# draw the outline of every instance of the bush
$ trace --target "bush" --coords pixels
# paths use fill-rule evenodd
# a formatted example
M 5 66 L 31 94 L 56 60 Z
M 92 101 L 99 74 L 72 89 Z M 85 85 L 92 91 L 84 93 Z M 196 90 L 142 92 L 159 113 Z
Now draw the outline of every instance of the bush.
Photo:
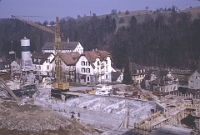
M 125 13 L 127 16 L 129 13 L 129 11 L 127 9 Z
M 125 21 L 122 17 L 119 21 L 119 23 L 124 23 Z

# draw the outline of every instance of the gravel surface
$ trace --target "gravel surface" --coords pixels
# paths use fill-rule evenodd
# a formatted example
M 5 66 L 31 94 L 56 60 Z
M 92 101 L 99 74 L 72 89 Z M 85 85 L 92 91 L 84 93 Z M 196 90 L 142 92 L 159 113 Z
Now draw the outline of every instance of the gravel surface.
M 0 135 L 8 135 L 6 134 L 13 135 L 19 135 L 17 134 L 24 135 L 44 135 L 42 134 L 51 135 L 82 135 L 86 134 L 90 135 L 95 134 L 95 130 L 91 128 L 87 129 L 74 120 L 73 119 L 69 119 L 63 116 L 52 110 L 48 109 L 38 106 L 30 104 L 18 104 L 17 102 L 10 100 L 0 100 Z

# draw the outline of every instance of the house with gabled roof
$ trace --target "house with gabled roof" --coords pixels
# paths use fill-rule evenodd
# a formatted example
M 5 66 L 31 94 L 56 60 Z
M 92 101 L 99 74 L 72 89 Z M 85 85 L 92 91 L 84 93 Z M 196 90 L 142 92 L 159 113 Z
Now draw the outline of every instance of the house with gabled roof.
M 117 72 L 111 72 L 112 82 L 121 83 L 122 83 L 123 79 L 123 73 L 119 71 L 115 71 Z
M 200 89 L 200 69 L 197 70 L 189 77 L 188 82 L 188 87 L 189 89 L 193 89 L 197 90 Z
M 15 59 L 11 64 L 11 76 L 14 80 L 14 78 L 20 79 L 19 78 L 21 75 L 21 71 L 20 60 L 19 59 Z
M 110 82 L 112 81 L 111 76 L 112 69 L 111 62 L 111 55 L 107 51 L 101 50 L 96 50 L 94 51 L 87 51 L 82 54 L 81 55 L 76 64 L 76 76 L 77 82 L 83 83 L 86 84 L 90 84 L 105 83 Z
M 174 77 L 172 73 L 170 71 L 166 70 L 149 70 L 147 74 L 143 80 L 144 84 L 143 87 L 146 89 L 150 90 L 154 92 L 158 92 L 165 93 L 173 91 L 178 90 L 178 79 Z
M 77 61 L 80 56 L 81 55 L 77 52 L 67 52 L 65 53 L 60 53 L 61 64 L 62 68 L 63 75 L 66 77 L 66 80 L 71 81 L 73 81 L 74 83 L 75 79 L 76 67 L 75 69 L 76 63 Z M 54 60 L 52 62 L 52 68 L 54 72 L 55 70 L 55 66 L 56 68 L 55 61 L 56 58 L 54 58 Z
M 66 42 L 61 42 L 62 47 L 61 49 L 61 53 L 72 52 L 79 52 L 77 53 L 82 54 L 84 50 L 83 46 L 78 42 L 69 42 L 69 40 Z M 45 53 L 51 53 L 55 54 L 54 45 L 56 44 L 53 42 L 46 42 L 42 48 L 42 52 Z
M 9 61 L 0 61 L 0 72 L 10 72 L 10 68 L 11 70 L 10 66 L 11 62 Z
M 36 52 L 32 53 L 32 60 L 34 67 L 34 69 L 38 74 L 45 75 L 49 74 L 52 70 L 52 65 L 51 63 L 54 58 L 54 54 L 52 53 L 45 53 L 39 52 Z
M 144 67 L 133 62 L 130 62 L 130 68 L 132 76 L 133 83 L 136 84 L 140 84 L 144 78 L 146 73 L 146 71 L 145 67 Z

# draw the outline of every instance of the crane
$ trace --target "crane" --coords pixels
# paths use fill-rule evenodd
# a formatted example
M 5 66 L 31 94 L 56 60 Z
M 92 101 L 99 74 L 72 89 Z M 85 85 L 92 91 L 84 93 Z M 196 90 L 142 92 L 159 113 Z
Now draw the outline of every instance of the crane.
M 56 75 L 56 80 L 53 85 L 54 88 L 57 92 L 57 90 L 61 91 L 65 91 L 69 90 L 69 84 L 64 78 L 62 75 L 62 67 L 60 55 L 61 51 L 61 46 L 62 48 L 61 41 L 61 36 L 63 36 L 63 35 L 60 31 L 59 19 L 60 18 L 56 17 L 56 26 L 55 31 L 52 30 L 44 26 L 42 26 L 33 22 L 25 20 L 25 19 L 20 18 L 13 15 L 12 16 L 12 17 L 23 22 L 40 29 L 53 34 L 55 35 L 55 42 L 54 46 L 55 54 L 55 63 L 56 67 L 55 65 Z

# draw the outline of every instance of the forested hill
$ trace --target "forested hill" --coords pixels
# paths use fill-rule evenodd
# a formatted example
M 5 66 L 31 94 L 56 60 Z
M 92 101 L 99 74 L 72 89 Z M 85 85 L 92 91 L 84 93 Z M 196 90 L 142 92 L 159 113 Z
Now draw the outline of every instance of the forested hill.
M 137 12 L 137 14 L 132 12 L 118 13 L 114 12 L 110 15 L 101 16 L 97 16 L 94 14 L 90 17 L 84 17 L 77 19 L 69 18 L 60 20 L 61 32 L 65 35 L 62 40 L 66 41 L 68 37 L 72 41 L 79 41 L 83 46 L 85 51 L 95 49 L 103 49 L 111 52 L 114 65 L 118 68 L 124 67 L 125 63 L 128 59 L 138 64 L 146 66 L 177 67 L 185 67 L 196 68 L 199 66 L 200 56 L 200 6 L 183 11 L 158 11 L 154 12 L 146 11 Z M 20 40 L 25 36 L 31 40 L 31 51 L 40 51 L 45 42 L 54 41 L 54 35 L 51 34 L 14 19 L 0 19 L 0 37 L 1 55 L 8 57 L 8 52 L 14 49 L 17 53 L 17 57 L 20 58 Z M 40 25 L 46 26 L 48 22 L 45 22 Z M 54 24 L 54 21 L 49 24 Z

